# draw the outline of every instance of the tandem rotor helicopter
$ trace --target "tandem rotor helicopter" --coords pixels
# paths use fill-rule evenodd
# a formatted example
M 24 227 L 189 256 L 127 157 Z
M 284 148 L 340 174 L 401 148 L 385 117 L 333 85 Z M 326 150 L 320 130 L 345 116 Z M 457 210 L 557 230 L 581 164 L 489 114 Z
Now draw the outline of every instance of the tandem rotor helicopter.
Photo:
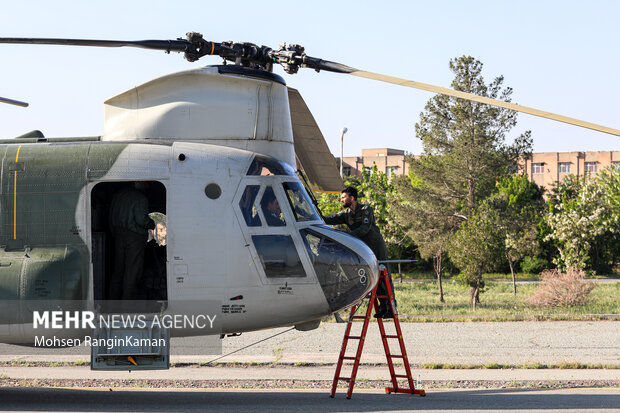
M 218 319 L 218 331 L 206 332 L 194 326 L 171 329 L 147 329 L 151 337 L 231 334 L 282 326 L 294 326 L 301 331 L 316 328 L 323 317 L 357 303 L 374 287 L 378 278 L 377 261 L 371 250 L 359 239 L 325 225 L 312 196 L 312 191 L 339 191 L 343 185 L 334 160 L 314 119 L 299 92 L 287 87 L 284 79 L 271 71 L 277 63 L 290 75 L 303 68 L 354 75 L 515 110 L 620 136 L 620 131 L 523 106 L 454 90 L 368 72 L 307 55 L 300 45 L 282 45 L 278 50 L 250 43 L 210 42 L 194 31 L 184 39 L 132 41 L 32 38 L 0 38 L 0 43 L 108 47 L 133 47 L 182 53 L 190 63 L 210 54 L 224 59 L 224 64 L 183 71 L 157 78 L 105 101 L 104 135 L 90 138 L 47 138 L 38 131 L 13 139 L 0 140 L 2 159 L 0 206 L 0 342 L 30 345 L 39 333 L 33 324 L 33 308 L 65 309 L 76 303 L 79 310 L 103 311 L 115 261 L 113 240 L 108 221 L 111 198 L 117 191 L 136 182 L 149 182 L 147 194 L 150 211 L 165 216 L 166 242 L 151 255 L 160 265 L 145 263 L 145 272 L 151 271 L 150 289 L 139 299 L 155 300 L 160 306 L 149 313 L 213 313 Z M 115 348 L 113 352 L 93 346 L 91 369 L 148 369 L 169 367 L 168 344 L 145 349 Z M 281 225 L 270 222 L 266 204 L 275 197 L 281 208 Z M 93 334 L 107 337 L 136 334 L 135 329 L 112 329 L 108 326 Z M 66 338 L 84 335 L 84 327 L 54 332 Z M 2 97 L 0 103 L 25 104 Z

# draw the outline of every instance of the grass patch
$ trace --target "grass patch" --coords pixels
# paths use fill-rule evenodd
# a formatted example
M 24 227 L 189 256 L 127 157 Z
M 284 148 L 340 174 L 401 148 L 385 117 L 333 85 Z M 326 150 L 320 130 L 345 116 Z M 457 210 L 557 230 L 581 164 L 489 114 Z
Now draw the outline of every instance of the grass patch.
M 453 280 L 443 284 L 445 303 L 439 302 L 439 293 L 435 282 L 411 283 L 395 283 L 396 294 L 400 313 L 405 315 L 445 317 L 446 315 L 455 316 L 482 317 L 489 320 L 514 319 L 548 319 L 560 316 L 570 319 L 586 315 L 620 315 L 620 283 L 605 283 L 597 284 L 585 305 L 577 306 L 540 307 L 529 305 L 528 300 L 539 284 L 522 284 L 517 287 L 517 295 L 513 294 L 511 284 L 488 281 L 484 291 L 480 296 L 481 302 L 475 312 L 469 303 L 469 288 Z
M 463 369 L 467 370 L 474 369 L 615 369 L 613 370 L 620 369 L 620 365 L 596 364 L 588 364 L 573 362 L 562 362 L 564 363 L 546 364 L 537 363 L 523 364 L 505 364 L 491 363 L 482 365 L 478 364 L 459 364 L 437 363 L 424 363 L 412 367 L 420 369 L 445 369 L 443 370 Z
M 395 287 L 399 313 L 401 321 L 422 322 L 483 321 L 564 320 L 582 321 L 603 320 L 620 320 L 620 282 L 597 283 L 585 305 L 575 306 L 541 307 L 529 304 L 528 300 L 537 288 L 539 283 L 518 284 L 516 296 L 512 291 L 512 283 L 487 281 L 484 291 L 480 296 L 481 302 L 474 311 L 469 303 L 469 288 L 451 279 L 444 281 L 443 286 L 445 303 L 440 302 L 437 284 L 433 280 L 400 283 L 395 280 Z M 333 322 L 335 317 L 328 317 L 324 321 Z

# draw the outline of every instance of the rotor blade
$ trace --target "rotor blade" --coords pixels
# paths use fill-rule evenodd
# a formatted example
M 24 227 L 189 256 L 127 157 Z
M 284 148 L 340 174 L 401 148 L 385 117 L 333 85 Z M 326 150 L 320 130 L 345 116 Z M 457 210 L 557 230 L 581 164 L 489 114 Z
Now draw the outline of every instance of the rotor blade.
M 0 103 L 12 104 L 13 105 L 24 107 L 28 107 L 29 105 L 28 103 L 11 99 L 0 97 Z
M 500 107 L 566 123 L 610 134 L 620 136 L 620 130 L 615 129 L 548 112 L 503 101 L 446 88 L 399 78 L 365 71 L 357 70 L 349 73 L 356 76 L 413 88 L 420 89 L 463 99 Z
M 340 192 L 343 186 L 343 181 L 339 174 L 336 161 L 331 153 L 317 124 L 301 95 L 297 90 L 289 87 L 288 92 L 291 118 L 294 140 L 294 146 L 297 157 L 308 179 L 313 190 L 321 192 Z
M 0 43 L 17 44 L 35 44 L 75 46 L 115 47 L 131 47 L 169 51 L 184 52 L 190 43 L 185 40 L 153 40 L 131 41 L 102 40 L 82 39 L 41 38 L 0 38 Z

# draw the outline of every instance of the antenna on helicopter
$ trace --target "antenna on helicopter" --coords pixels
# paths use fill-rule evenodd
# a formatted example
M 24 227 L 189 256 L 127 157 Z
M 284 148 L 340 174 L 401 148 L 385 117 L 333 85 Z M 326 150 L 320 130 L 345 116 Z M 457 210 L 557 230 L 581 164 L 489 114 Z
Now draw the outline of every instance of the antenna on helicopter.
M 26 102 L 24 102 L 16 100 L 0 97 L 0 103 L 12 104 L 13 105 L 24 107 L 28 107 L 30 105 Z
M 287 73 L 292 74 L 305 67 L 314 69 L 318 72 L 321 70 L 352 75 L 432 92 L 521 112 L 615 135 L 620 137 L 620 130 L 595 124 L 537 109 L 460 91 L 371 72 L 362 71 L 346 65 L 306 55 L 304 47 L 295 44 L 283 45 L 277 50 L 264 46 L 259 46 L 253 43 L 215 42 L 205 40 L 201 34 L 196 32 L 188 32 L 185 39 L 128 41 L 72 39 L 34 38 L 0 38 L 0 43 L 66 45 L 106 47 L 133 47 L 183 53 L 186 60 L 193 62 L 206 55 L 216 55 L 243 67 L 268 71 L 272 71 L 273 64 L 280 64 Z

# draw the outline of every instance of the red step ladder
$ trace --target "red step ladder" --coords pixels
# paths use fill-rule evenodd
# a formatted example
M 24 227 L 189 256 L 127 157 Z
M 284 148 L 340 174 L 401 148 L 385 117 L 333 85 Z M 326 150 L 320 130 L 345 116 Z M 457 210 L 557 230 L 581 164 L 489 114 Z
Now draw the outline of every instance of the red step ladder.
M 381 296 L 376 294 L 377 286 L 372 290 L 365 315 L 356 315 L 357 309 L 361 306 L 363 301 L 353 306 L 348 320 L 332 386 L 330 397 L 334 397 L 337 389 L 338 381 L 344 381 L 348 382 L 347 400 L 351 398 L 369 324 L 374 310 L 378 312 L 379 306 L 378 298 L 388 298 L 393 317 L 396 334 L 386 334 L 384 319 L 378 318 L 377 320 L 386 356 L 392 383 L 392 387 L 385 387 L 386 393 L 400 393 L 417 394 L 425 397 L 425 391 L 415 388 L 397 313 L 393 293 L 386 268 L 381 265 L 380 277 L 385 282 L 388 296 Z M 340 376 L 344 360 L 354 361 L 351 376 L 347 377 Z M 346 355 L 348 340 L 359 340 L 355 357 Z M 364 320 L 360 335 L 351 335 L 353 320 Z M 397 339 L 400 347 L 400 354 L 392 354 L 387 339 Z M 393 359 L 401 359 L 405 370 L 405 374 L 396 374 Z M 398 379 L 407 378 L 408 388 L 399 387 Z

